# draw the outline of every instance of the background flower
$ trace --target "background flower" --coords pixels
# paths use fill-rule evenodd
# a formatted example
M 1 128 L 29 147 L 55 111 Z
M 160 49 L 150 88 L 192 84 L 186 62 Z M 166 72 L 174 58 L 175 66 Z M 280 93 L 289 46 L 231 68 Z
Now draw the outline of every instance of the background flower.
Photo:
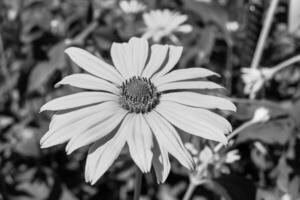
M 177 12 L 176 12 L 166 9 L 162 10 L 154 10 L 143 14 L 143 19 L 146 26 L 145 32 L 143 35 L 144 38 L 152 38 L 154 42 L 158 42 L 164 37 L 169 37 L 172 41 L 177 43 L 178 39 L 175 35 L 176 32 L 187 33 L 191 32 L 192 30 L 192 26 L 187 24 L 182 24 L 186 22 L 188 18 L 187 15 L 183 15 Z
M 146 5 L 145 5 L 142 3 L 136 0 L 132 0 L 128 1 L 127 0 L 123 0 L 119 2 L 119 5 L 123 12 L 130 14 L 134 14 L 144 11 L 146 9 Z

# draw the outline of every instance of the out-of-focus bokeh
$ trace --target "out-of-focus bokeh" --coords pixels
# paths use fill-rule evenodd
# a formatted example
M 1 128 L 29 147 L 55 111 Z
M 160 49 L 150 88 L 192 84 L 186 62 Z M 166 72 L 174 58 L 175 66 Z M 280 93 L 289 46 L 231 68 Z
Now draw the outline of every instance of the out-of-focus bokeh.
M 133 198 L 135 165 L 129 157 L 126 149 L 109 171 L 93 186 L 84 182 L 84 167 L 87 150 L 83 148 L 67 157 L 64 144 L 46 149 L 40 149 L 39 140 L 48 129 L 51 113 L 39 113 L 40 107 L 48 100 L 80 90 L 65 86 L 57 88 L 53 87 L 62 77 L 81 71 L 63 54 L 66 48 L 72 46 L 81 47 L 110 63 L 110 48 L 113 42 L 126 42 L 133 36 L 149 38 L 149 43 L 157 43 L 184 46 L 183 54 L 176 68 L 205 67 L 222 75 L 211 79 L 228 89 L 219 91 L 231 98 L 238 107 L 237 113 L 219 113 L 229 119 L 237 133 L 225 148 L 221 147 L 217 154 L 212 151 L 216 143 L 193 137 L 185 137 L 186 148 L 191 152 L 198 164 L 197 174 L 189 172 L 172 159 L 172 172 L 164 184 L 157 184 L 153 171 L 143 176 L 141 200 L 171 200 L 182 199 L 191 180 L 204 179 L 204 183 L 197 185 L 191 199 L 204 200 L 223 199 L 242 200 L 271 200 L 275 199 L 288 200 L 300 199 L 300 139 L 299 135 L 300 121 L 300 66 L 297 62 L 300 51 L 300 0 L 281 0 L 277 6 L 264 44 L 261 58 L 257 69 L 250 68 L 254 54 L 272 0 L 140 0 L 135 2 L 112 0 L 0 0 L 0 199 L 7 200 L 94 200 L 99 199 L 124 200 Z M 162 31 L 150 32 L 144 15 L 154 10 L 168 10 L 187 17 L 184 26 L 164 35 Z M 157 17 L 152 23 L 158 23 L 166 19 Z M 287 65 L 281 63 L 296 58 Z

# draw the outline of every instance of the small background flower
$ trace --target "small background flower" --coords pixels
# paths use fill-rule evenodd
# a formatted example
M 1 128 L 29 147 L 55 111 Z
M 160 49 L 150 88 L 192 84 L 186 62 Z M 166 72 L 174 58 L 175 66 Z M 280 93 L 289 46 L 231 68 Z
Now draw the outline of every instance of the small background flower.
M 145 31 L 143 35 L 144 38 L 152 38 L 154 42 L 158 42 L 160 41 L 165 37 L 166 37 L 172 40 L 173 42 L 178 43 L 178 39 L 176 35 L 176 33 L 188 33 L 192 31 L 192 26 L 188 24 L 186 24 L 187 19 L 188 21 L 188 16 L 186 15 L 181 14 L 175 11 L 167 10 L 169 9 L 166 9 L 162 10 L 153 10 L 147 13 L 143 13 L 143 19 L 146 26 Z

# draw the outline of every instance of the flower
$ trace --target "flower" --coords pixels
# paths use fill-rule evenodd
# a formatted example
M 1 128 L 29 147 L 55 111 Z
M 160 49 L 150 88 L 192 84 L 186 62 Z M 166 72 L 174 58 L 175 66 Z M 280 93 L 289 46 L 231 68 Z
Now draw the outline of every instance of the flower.
M 86 163 L 85 174 L 86 180 L 94 184 L 107 170 L 118 156 L 126 144 L 134 161 L 141 171 L 145 173 L 150 171 L 152 164 L 156 174 L 158 182 L 164 182 L 168 175 L 170 169 L 169 154 L 175 157 L 182 165 L 190 170 L 194 168 L 194 163 L 192 158 L 185 148 L 175 127 L 188 133 L 208 139 L 226 143 L 226 138 L 224 134 L 231 131 L 231 124 L 224 118 L 206 109 L 221 109 L 235 111 L 236 109 L 233 103 L 225 98 L 197 93 L 188 90 L 203 89 L 213 89 L 222 87 L 212 82 L 195 79 L 215 75 L 215 73 L 207 69 L 201 68 L 182 69 L 171 71 L 180 58 L 183 48 L 169 45 L 152 45 L 150 50 L 146 39 L 133 37 L 126 43 L 113 43 L 111 50 L 111 55 L 114 67 L 82 49 L 74 47 L 66 49 L 66 53 L 74 63 L 90 74 L 81 73 L 70 75 L 61 80 L 57 85 L 67 85 L 90 90 L 69 95 L 52 100 L 41 107 L 41 111 L 56 111 L 49 126 L 49 131 L 41 138 L 41 146 L 44 148 L 63 143 L 68 141 L 66 148 L 68 154 L 83 146 L 90 145 Z
M 255 97 L 257 93 L 262 87 L 264 85 L 265 81 L 269 80 L 273 75 L 274 74 L 274 70 L 270 68 L 263 68 L 259 69 L 249 68 L 242 68 L 242 79 L 245 85 L 244 89 L 244 93 L 250 95 L 250 98 L 255 98 Z
M 241 157 L 238 150 L 232 150 L 228 152 L 227 152 L 225 160 L 226 161 L 224 162 L 229 164 L 234 162 L 240 160 Z
M 253 118 L 252 117 L 251 122 L 255 123 L 264 122 L 268 121 L 270 118 L 270 112 L 267 108 L 263 107 L 260 107 L 256 109 L 254 113 Z
M 143 37 L 148 39 L 151 38 L 156 42 L 160 41 L 163 37 L 168 37 L 172 40 L 176 42 L 177 38 L 174 34 L 175 32 L 188 33 L 192 31 L 192 26 L 187 24 L 182 24 L 188 19 L 187 15 L 183 15 L 177 12 L 174 12 L 167 9 L 163 10 L 154 10 L 143 14 L 143 18 L 144 22 L 147 27 L 145 32 L 143 35 Z
M 136 1 L 138 0 L 125 1 L 127 0 L 122 0 L 122 2 L 121 0 L 119 4 L 120 8 L 124 11 L 123 12 L 130 14 L 135 14 L 143 11 L 147 8 L 146 7 L 143 3 Z

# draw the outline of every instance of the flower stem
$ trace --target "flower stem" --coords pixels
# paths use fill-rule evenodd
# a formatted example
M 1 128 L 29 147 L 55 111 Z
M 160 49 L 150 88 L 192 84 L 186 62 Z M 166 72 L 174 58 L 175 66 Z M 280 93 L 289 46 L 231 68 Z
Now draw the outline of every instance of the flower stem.
M 191 198 L 194 191 L 197 185 L 195 183 L 191 182 L 189 182 L 189 185 L 187 190 L 184 195 L 183 200 L 189 200 Z
M 286 67 L 287 67 L 296 62 L 299 62 L 300 60 L 300 55 L 296 55 L 298 56 L 295 56 L 285 61 L 284 61 L 273 67 L 274 71 L 273 75 L 279 71 L 285 68 Z
M 228 142 L 230 140 L 243 130 L 247 128 L 248 127 L 253 124 L 253 121 L 251 120 L 249 121 L 248 121 L 243 124 L 237 128 L 230 134 L 229 134 L 227 138 Z M 220 142 L 219 144 L 215 146 L 214 151 L 215 153 L 219 151 L 220 151 L 223 146 L 222 142 L 221 144 Z
M 140 195 L 141 191 L 142 181 L 142 173 L 138 167 L 136 167 L 136 172 L 135 183 L 134 196 L 134 200 L 139 200 Z
M 258 41 L 253 58 L 251 64 L 251 68 L 257 68 L 260 62 L 264 46 L 267 37 L 271 26 L 276 8 L 278 4 L 279 0 L 272 0 L 266 15 L 266 18 L 264 22 L 262 30 L 259 37 Z

